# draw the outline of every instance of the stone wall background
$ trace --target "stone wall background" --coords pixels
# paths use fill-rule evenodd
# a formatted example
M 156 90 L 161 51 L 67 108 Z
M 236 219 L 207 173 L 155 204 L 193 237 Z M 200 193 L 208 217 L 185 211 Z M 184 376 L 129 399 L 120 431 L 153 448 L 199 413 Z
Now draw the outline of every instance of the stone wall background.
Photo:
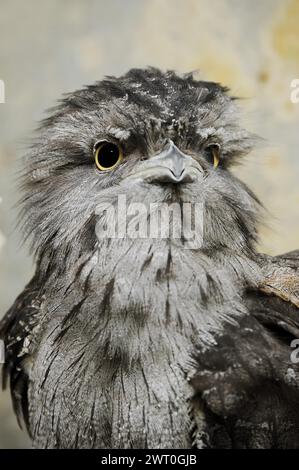
M 107 2 L 103 0 L 26 0 L 0 0 L 0 77 L 6 84 L 6 104 L 0 104 L 0 195 L 2 202 L 0 209 L 0 318 L 32 275 L 32 263 L 14 228 L 16 213 L 14 205 L 18 197 L 16 186 L 16 170 L 23 165 L 19 160 L 24 152 L 26 141 L 46 108 L 52 105 L 61 94 L 92 82 L 106 74 L 121 74 L 131 67 L 153 65 L 166 69 L 171 68 L 184 72 L 198 69 L 203 78 L 222 82 L 230 87 L 234 95 L 242 96 L 247 126 L 266 138 L 262 148 L 253 153 L 247 163 L 237 171 L 258 195 L 269 211 L 269 227 L 261 229 L 260 249 L 272 254 L 299 248 L 299 225 L 298 214 L 299 192 L 299 165 L 298 154 L 299 106 L 290 102 L 290 82 L 299 76 L 299 0 L 111 0 Z M 17 429 L 8 394 L 0 393 L 0 448 L 29 446 L 26 435 Z

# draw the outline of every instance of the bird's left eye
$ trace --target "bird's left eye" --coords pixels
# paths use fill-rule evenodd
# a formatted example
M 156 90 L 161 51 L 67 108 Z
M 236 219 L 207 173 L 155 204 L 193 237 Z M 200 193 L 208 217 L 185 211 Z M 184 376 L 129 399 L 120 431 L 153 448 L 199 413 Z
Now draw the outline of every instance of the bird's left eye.
M 109 142 L 100 142 L 95 145 L 94 155 L 95 161 L 97 168 L 101 171 L 107 171 L 111 170 L 117 166 L 121 162 L 123 158 L 123 154 L 121 148 L 117 145 L 113 143 Z
M 209 162 L 211 164 L 212 164 L 214 168 L 217 168 L 220 162 L 220 148 L 219 144 L 210 144 L 205 148 L 205 152 L 206 158 Z

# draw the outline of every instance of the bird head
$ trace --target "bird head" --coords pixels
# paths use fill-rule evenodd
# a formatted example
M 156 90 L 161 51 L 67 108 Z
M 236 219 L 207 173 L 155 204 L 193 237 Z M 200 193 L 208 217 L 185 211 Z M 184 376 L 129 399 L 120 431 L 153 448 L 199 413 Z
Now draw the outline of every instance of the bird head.
M 133 69 L 119 78 L 110 77 L 66 96 L 43 122 L 25 163 L 24 190 L 21 213 L 26 237 L 32 236 L 33 246 L 36 250 L 68 251 L 77 244 L 81 251 L 96 244 L 95 228 L 99 217 L 98 207 L 109 203 L 115 206 L 120 195 L 125 195 L 128 203 L 156 204 L 185 203 L 197 203 L 203 206 L 203 249 L 227 248 L 239 251 L 251 249 L 256 239 L 256 221 L 258 209 L 258 201 L 248 188 L 231 173 L 231 166 L 251 150 L 254 140 L 251 134 L 240 127 L 238 107 L 235 99 L 229 96 L 227 88 L 216 83 L 196 80 L 191 74 L 180 76 L 173 72 L 164 73 L 154 68 L 144 69 Z

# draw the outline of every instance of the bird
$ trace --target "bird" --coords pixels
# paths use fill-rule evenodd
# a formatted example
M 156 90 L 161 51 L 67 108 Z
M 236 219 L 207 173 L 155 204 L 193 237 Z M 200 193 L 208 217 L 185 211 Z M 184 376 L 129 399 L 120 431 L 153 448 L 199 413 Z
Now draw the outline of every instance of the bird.
M 10 386 L 14 411 L 21 426 L 25 426 L 35 448 L 176 449 L 299 448 L 299 368 L 295 353 L 299 331 L 299 250 L 277 256 L 260 253 L 257 247 L 259 226 L 264 217 L 264 209 L 258 198 L 231 170 L 258 144 L 258 137 L 242 127 L 240 104 L 227 87 L 215 82 L 200 80 L 191 73 L 184 74 L 148 67 L 131 69 L 119 77 L 110 76 L 64 96 L 41 123 L 22 165 L 20 221 L 23 238 L 28 243 L 36 264 L 35 275 L 0 322 L 0 336 L 5 344 L 6 361 L 3 367 L 3 387 Z M 171 232 L 163 236 L 129 236 L 127 228 L 143 229 L 160 209 L 172 204 L 180 210 L 171 212 L 173 227 L 178 228 L 188 206 L 201 207 L 202 229 L 197 243 L 192 244 L 182 229 L 175 238 Z M 103 236 L 112 219 L 110 208 L 118 215 L 116 235 Z M 132 214 L 132 208 L 144 207 L 146 218 L 140 213 L 127 220 L 119 216 Z M 125 198 L 125 208 L 117 212 L 120 198 Z M 165 224 L 154 218 L 154 228 Z

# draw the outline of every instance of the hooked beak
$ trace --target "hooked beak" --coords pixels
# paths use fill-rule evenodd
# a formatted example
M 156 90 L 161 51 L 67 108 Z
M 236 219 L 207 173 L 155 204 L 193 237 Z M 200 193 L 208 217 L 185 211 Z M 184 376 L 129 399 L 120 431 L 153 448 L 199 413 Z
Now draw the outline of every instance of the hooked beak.
M 131 176 L 142 177 L 144 181 L 152 183 L 170 183 L 174 184 L 185 183 L 189 183 L 195 181 L 203 170 L 199 164 L 190 156 L 187 155 L 180 151 L 171 139 L 167 148 L 157 155 L 149 159 L 141 171 Z

